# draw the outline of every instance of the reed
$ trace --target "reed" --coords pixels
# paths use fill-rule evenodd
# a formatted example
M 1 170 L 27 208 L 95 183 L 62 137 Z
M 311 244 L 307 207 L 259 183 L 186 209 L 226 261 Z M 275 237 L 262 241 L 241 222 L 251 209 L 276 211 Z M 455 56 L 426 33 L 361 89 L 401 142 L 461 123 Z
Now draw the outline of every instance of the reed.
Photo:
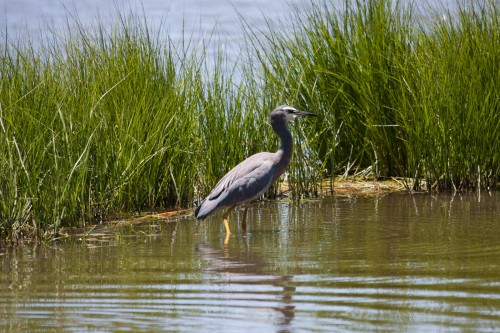
M 499 112 L 499 8 L 495 1 L 476 1 L 465 4 L 457 1 L 452 11 L 442 8 L 434 9 L 419 2 L 412 3 L 386 0 L 371 1 L 346 1 L 340 8 L 329 3 L 315 4 L 307 11 L 298 11 L 286 23 L 292 22 L 292 34 L 289 25 L 277 31 L 269 31 L 267 40 L 258 39 L 250 32 L 253 41 L 255 58 L 259 61 L 261 69 L 259 78 L 269 90 L 291 98 L 297 103 L 322 114 L 322 121 L 314 124 L 317 135 L 310 144 L 326 174 L 332 176 L 366 168 L 371 170 L 376 177 L 402 176 L 412 180 L 407 185 L 409 189 L 418 189 L 422 179 L 427 181 L 429 190 L 466 189 L 497 185 L 499 172 L 500 125 Z
M 201 82 L 201 65 L 199 57 L 189 53 L 175 52 L 172 43 L 161 44 L 158 35 L 153 36 L 143 23 L 122 19 L 115 29 L 105 29 L 100 25 L 90 32 L 79 26 L 65 39 L 53 35 L 35 47 L 29 39 L 3 46 L 1 62 L 0 117 L 0 188 L 0 230 L 2 234 L 17 237 L 29 233 L 44 237 L 44 233 L 55 234 L 61 226 L 78 226 L 99 222 L 113 214 L 125 211 L 136 211 L 190 203 L 194 195 L 192 182 L 199 170 L 198 158 L 200 146 L 198 118 L 195 111 L 207 91 Z
M 29 39 L 12 42 L 5 36 L 6 44 L 2 45 L 0 91 L 0 167 L 4 172 L 0 173 L 0 234 L 12 240 L 27 235 L 44 238 L 56 235 L 60 228 L 99 223 L 106 219 L 141 211 L 191 206 L 204 197 L 224 174 L 246 157 L 259 151 L 277 148 L 278 140 L 272 133 L 268 117 L 269 111 L 278 104 L 261 98 L 255 87 L 233 78 L 241 74 L 236 67 L 230 67 L 223 54 L 217 54 L 214 61 L 207 58 L 206 49 L 194 51 L 193 41 L 186 41 L 182 47 L 169 41 L 162 41 L 160 32 L 152 33 L 143 20 L 130 19 L 120 16 L 116 28 L 95 25 L 90 31 L 79 24 L 64 37 L 51 33 L 36 43 Z

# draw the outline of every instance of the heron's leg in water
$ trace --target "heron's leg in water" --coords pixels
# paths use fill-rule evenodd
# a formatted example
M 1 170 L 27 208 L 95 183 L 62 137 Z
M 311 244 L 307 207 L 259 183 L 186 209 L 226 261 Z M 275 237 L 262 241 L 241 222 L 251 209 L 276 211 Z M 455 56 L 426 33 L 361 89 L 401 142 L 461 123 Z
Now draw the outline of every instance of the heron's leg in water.
M 224 226 L 227 234 L 231 234 L 230 229 L 228 223 L 228 216 L 230 213 L 232 209 L 232 207 L 230 208 L 225 212 L 223 216 L 224 222 Z
M 247 215 L 248 205 L 245 205 L 243 216 L 242 222 L 241 224 L 243 236 L 245 236 L 247 231 L 247 227 L 246 220 Z
M 227 245 L 229 240 L 229 236 L 231 233 L 229 228 L 228 221 L 227 219 L 229 214 L 233 208 L 234 207 L 230 207 L 224 214 L 223 217 L 224 221 L 224 225 L 226 232 L 226 236 L 224 242 L 225 245 Z

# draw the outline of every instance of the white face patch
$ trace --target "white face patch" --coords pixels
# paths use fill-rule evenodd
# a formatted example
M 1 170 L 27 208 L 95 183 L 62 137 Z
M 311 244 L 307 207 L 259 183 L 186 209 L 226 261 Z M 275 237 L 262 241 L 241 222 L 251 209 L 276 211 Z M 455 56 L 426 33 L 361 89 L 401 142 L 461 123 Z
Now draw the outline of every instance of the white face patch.
M 297 118 L 297 115 L 292 112 L 296 111 L 298 110 L 292 107 L 286 107 L 282 109 L 285 110 L 287 112 L 286 117 L 286 121 L 289 121 L 294 119 Z

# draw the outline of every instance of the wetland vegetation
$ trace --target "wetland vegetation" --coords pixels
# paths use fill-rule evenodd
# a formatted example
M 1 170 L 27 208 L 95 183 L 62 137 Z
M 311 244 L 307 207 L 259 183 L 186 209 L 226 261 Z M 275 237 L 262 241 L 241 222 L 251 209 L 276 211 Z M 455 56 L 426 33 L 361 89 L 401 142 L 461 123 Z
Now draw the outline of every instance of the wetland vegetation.
M 294 125 L 295 154 L 286 179 L 292 197 L 319 195 L 322 180 L 363 170 L 373 178 L 401 177 L 407 190 L 420 190 L 423 183 L 428 191 L 465 190 L 498 187 L 500 172 L 500 9 L 496 1 L 474 1 L 465 5 L 458 1 L 453 10 L 430 10 L 420 3 L 412 5 L 397 1 L 378 0 L 365 2 L 346 2 L 346 6 L 334 8 L 330 3 L 319 3 L 304 11 L 298 11 L 286 23 L 270 25 L 258 33 L 246 25 L 246 49 L 234 66 L 221 52 L 213 65 L 205 50 L 199 50 L 187 41 L 182 47 L 162 38 L 141 19 L 128 19 L 124 14 L 113 29 L 101 24 L 89 29 L 80 24 L 64 36 L 48 31 L 39 41 L 28 36 L 13 41 L 4 30 L 0 53 L 0 238 L 16 239 L 25 235 L 49 238 L 62 227 L 85 226 L 128 212 L 191 206 L 204 196 L 222 175 L 244 158 L 257 151 L 277 149 L 278 141 L 268 124 L 268 114 L 276 105 L 285 103 L 320 114 L 319 119 Z M 268 195 L 279 195 L 277 186 Z

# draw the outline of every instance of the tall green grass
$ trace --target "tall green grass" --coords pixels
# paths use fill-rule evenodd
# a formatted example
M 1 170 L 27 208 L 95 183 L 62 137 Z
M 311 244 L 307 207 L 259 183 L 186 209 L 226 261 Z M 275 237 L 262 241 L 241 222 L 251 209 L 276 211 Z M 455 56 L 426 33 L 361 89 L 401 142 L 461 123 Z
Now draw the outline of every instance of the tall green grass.
M 278 103 L 274 98 L 264 99 L 241 80 L 237 83 L 233 77 L 238 73 L 236 67 L 230 68 L 223 54 L 215 55 L 215 61 L 208 61 L 206 49 L 195 51 L 194 41 L 186 41 L 182 47 L 161 39 L 161 32 L 152 33 L 144 21 L 119 16 L 118 25 L 112 28 L 99 24 L 89 30 L 78 23 L 76 28 L 69 28 L 67 37 L 50 32 L 44 39 L 35 42 L 30 39 L 11 41 L 7 35 L 1 49 L 0 110 L 0 202 L 0 235 L 17 238 L 27 234 L 41 238 L 56 234 L 61 227 L 82 226 L 132 212 L 173 207 L 190 207 L 205 196 L 222 176 L 244 158 L 259 151 L 277 148 L 278 142 L 269 125 L 268 114 Z
M 36 47 L 28 40 L 21 40 L 16 44 L 4 45 L 2 49 L 0 103 L 0 178 L 0 230 L 4 234 L 19 236 L 23 233 L 56 232 L 60 227 L 99 222 L 117 212 L 179 205 L 190 205 L 194 197 L 193 180 L 199 178 L 204 145 L 199 123 L 200 107 L 211 92 L 202 83 L 202 59 L 186 50 L 176 51 L 171 42 L 161 43 L 141 22 L 122 19 L 117 27 L 111 30 L 99 26 L 90 32 L 79 26 L 65 39 L 53 35 Z
M 16 234 L 30 226 L 35 232 L 56 231 L 60 226 L 99 221 L 113 212 L 125 209 L 140 209 L 184 202 L 193 197 L 193 188 L 184 186 L 183 179 L 192 177 L 196 172 L 194 165 L 186 165 L 182 168 L 168 167 L 193 158 L 195 152 L 187 134 L 197 131 L 194 110 L 198 101 L 197 95 L 202 89 L 196 76 L 197 61 L 193 58 L 183 67 L 176 66 L 171 45 L 161 46 L 143 26 L 123 21 L 114 31 L 105 31 L 101 25 L 90 34 L 81 27 L 71 32 L 67 40 L 56 37 L 45 41 L 39 50 L 26 40 L 4 47 L 1 65 L 0 167 L 3 171 L 0 176 L 0 220 L 3 231 Z
M 262 68 L 259 78 L 267 89 L 291 98 L 298 104 L 323 115 L 321 122 L 315 123 L 317 136 L 313 137 L 312 148 L 325 166 L 325 176 L 352 171 L 361 168 L 370 168 L 377 177 L 402 176 L 412 180 L 407 186 L 416 190 L 425 179 L 429 189 L 466 189 L 497 185 L 500 168 L 500 51 L 499 24 L 500 10 L 496 1 L 475 1 L 464 4 L 458 1 L 451 11 L 441 8 L 434 10 L 422 2 L 378 0 L 374 1 L 347 1 L 338 8 L 329 3 L 313 4 L 309 10 L 296 12 L 295 16 L 288 20 L 292 27 L 270 32 L 265 40 L 254 38 L 255 54 Z
M 188 42 L 182 48 L 152 31 L 143 20 L 120 18 L 114 29 L 98 24 L 90 29 L 78 25 L 63 36 L 49 32 L 44 39 L 34 41 L 29 38 L 13 41 L 4 32 L 0 52 L 0 233 L 3 237 L 16 238 L 26 234 L 42 237 L 53 235 L 62 227 L 81 226 L 131 212 L 170 207 L 190 207 L 205 196 L 222 175 L 246 157 L 258 151 L 277 149 L 279 142 L 269 126 L 268 112 L 278 105 L 287 103 L 322 115 L 315 121 L 300 120 L 289 125 L 294 134 L 295 154 L 286 179 L 293 197 L 317 195 L 321 179 L 360 169 L 371 170 L 377 177 L 402 176 L 408 179 L 408 188 L 418 188 L 423 179 L 433 189 L 466 188 L 497 185 L 500 170 L 499 45 L 498 5 L 493 1 L 458 8 L 445 19 L 436 13 L 422 15 L 417 8 L 386 0 L 347 2 L 343 8 L 334 8 L 330 3 L 314 4 L 309 10 L 296 12 L 292 28 L 273 24 L 264 35 L 248 29 L 248 51 L 235 66 L 222 53 L 209 60 L 207 49 L 196 50 Z M 280 194 L 275 186 L 267 195 L 274 196 Z

